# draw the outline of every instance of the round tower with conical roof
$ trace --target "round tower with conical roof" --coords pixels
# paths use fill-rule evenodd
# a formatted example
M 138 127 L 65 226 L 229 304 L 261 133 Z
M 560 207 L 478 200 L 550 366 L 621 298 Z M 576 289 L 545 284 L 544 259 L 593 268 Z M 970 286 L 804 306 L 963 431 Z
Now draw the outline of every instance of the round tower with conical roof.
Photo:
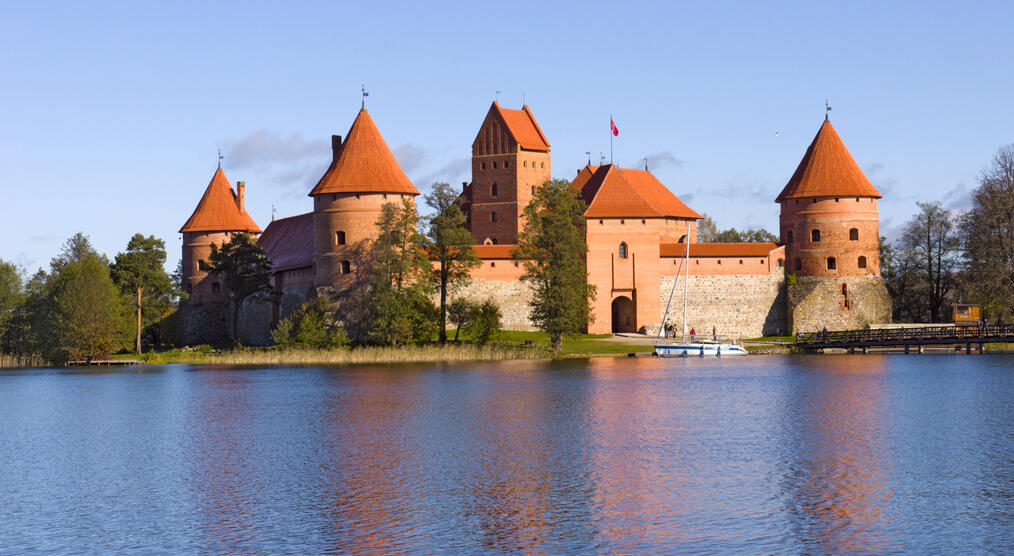
M 190 302 L 198 304 L 209 301 L 220 301 L 228 299 L 224 288 L 217 280 L 207 280 L 210 271 L 209 262 L 212 244 L 221 245 L 232 233 L 243 232 L 258 234 L 262 231 L 245 210 L 245 182 L 238 182 L 235 191 L 219 165 L 194 212 L 180 230 L 183 236 L 182 265 L 184 284 Z
M 341 289 L 356 283 L 365 265 L 369 245 L 378 235 L 377 222 L 384 204 L 414 200 L 419 192 L 405 174 L 384 140 L 368 111 L 363 108 L 358 114 L 343 143 L 341 136 L 332 136 L 333 159 L 328 169 L 309 194 L 314 199 L 313 222 L 313 249 L 314 281 L 315 287 L 332 287 Z
M 793 331 L 804 331 L 858 328 L 870 323 L 888 322 L 890 318 L 890 301 L 880 275 L 878 199 L 882 196 L 864 174 L 826 117 L 793 175 L 776 199 L 780 206 L 780 237 L 785 246 L 785 268 L 789 277 L 789 324 Z

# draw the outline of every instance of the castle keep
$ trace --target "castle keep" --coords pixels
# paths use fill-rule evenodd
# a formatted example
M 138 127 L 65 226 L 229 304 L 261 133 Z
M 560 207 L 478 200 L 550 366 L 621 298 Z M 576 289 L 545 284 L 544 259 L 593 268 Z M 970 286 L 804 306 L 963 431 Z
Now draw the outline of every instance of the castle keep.
M 696 222 L 702 217 L 680 200 L 649 171 L 592 164 L 578 170 L 570 182 L 586 202 L 587 278 L 598 289 L 587 331 L 594 333 L 657 331 L 674 285 L 682 292 L 684 279 L 689 292 L 686 328 L 743 338 L 808 330 L 856 328 L 890 319 L 890 301 L 880 277 L 878 191 L 866 178 L 827 118 L 776 201 L 780 207 L 780 243 L 698 243 Z M 271 327 L 320 290 L 338 294 L 363 280 L 382 205 L 414 201 L 419 192 L 403 172 L 366 108 L 360 110 L 345 138 L 332 136 L 332 163 L 309 194 L 313 201 L 313 212 L 272 221 L 258 240 L 273 263 L 274 300 L 244 303 L 239 333 L 244 342 L 265 343 Z M 532 294 L 520 278 L 524 268 L 509 255 L 524 224 L 522 211 L 551 175 L 550 143 L 527 104 L 517 111 L 492 103 L 472 144 L 472 181 L 464 183 L 459 201 L 482 264 L 472 272 L 472 285 L 454 295 L 499 302 L 507 329 L 532 329 L 527 307 Z M 234 192 L 219 167 L 193 215 L 184 226 L 183 268 L 188 291 L 193 292 L 181 311 L 181 342 L 190 343 L 220 339 L 227 329 L 226 293 L 206 268 L 210 245 L 237 231 L 261 232 L 243 208 L 244 183 Z M 682 329 L 682 295 L 676 295 L 666 323 Z M 689 255 L 689 277 L 682 262 Z

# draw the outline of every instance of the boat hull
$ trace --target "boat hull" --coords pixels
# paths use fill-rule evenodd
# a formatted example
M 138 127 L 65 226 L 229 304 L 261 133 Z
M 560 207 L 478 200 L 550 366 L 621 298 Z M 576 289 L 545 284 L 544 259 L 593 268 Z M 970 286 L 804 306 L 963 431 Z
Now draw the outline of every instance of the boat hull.
M 695 342 L 689 342 L 687 343 L 665 344 L 658 344 L 654 346 L 656 355 L 660 357 L 698 357 L 713 356 L 715 357 L 747 355 L 747 351 L 739 344 L 718 342 L 711 343 Z

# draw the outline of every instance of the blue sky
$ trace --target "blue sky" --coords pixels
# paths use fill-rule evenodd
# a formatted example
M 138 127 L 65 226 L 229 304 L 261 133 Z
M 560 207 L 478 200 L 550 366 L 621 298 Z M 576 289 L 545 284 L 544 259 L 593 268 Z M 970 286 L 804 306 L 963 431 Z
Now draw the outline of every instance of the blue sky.
M 425 192 L 434 181 L 467 181 L 470 144 L 498 89 L 501 105 L 518 109 L 525 98 L 552 144 L 553 176 L 570 179 L 587 160 L 586 151 L 609 154 L 609 114 L 621 131 L 613 146 L 616 164 L 639 167 L 647 155 L 650 169 L 694 210 L 712 215 L 720 228 L 760 226 L 777 233 L 777 196 L 824 118 L 824 98 L 831 99 L 831 120 L 862 168 L 882 193 L 881 232 L 890 236 L 913 214 L 916 201 L 938 200 L 961 211 L 977 176 L 999 146 L 1014 142 L 1012 3 L 861 2 L 749 3 L 358 2 L 354 3 L 167 2 L 149 5 L 98 3 L 7 4 L 0 22 L 0 192 L 5 210 L 0 235 L 0 257 L 32 270 L 49 262 L 69 235 L 83 230 L 101 251 L 115 255 L 136 231 L 166 239 L 171 270 L 180 256 L 180 228 L 192 211 L 216 168 L 218 147 L 226 153 L 223 167 L 231 181 L 246 180 L 248 210 L 263 228 L 271 219 L 312 210 L 307 193 L 330 162 L 330 134 L 345 135 L 359 107 L 361 83 L 371 92 L 366 105 L 409 177 Z

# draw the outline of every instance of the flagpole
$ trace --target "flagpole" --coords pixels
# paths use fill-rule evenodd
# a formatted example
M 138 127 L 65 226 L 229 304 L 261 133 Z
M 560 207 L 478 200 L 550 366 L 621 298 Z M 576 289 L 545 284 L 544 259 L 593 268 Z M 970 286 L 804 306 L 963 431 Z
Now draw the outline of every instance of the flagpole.
M 613 165 L 613 139 L 614 135 L 612 129 L 613 125 L 613 118 L 610 113 L 610 124 L 611 122 L 610 129 L 610 164 Z

